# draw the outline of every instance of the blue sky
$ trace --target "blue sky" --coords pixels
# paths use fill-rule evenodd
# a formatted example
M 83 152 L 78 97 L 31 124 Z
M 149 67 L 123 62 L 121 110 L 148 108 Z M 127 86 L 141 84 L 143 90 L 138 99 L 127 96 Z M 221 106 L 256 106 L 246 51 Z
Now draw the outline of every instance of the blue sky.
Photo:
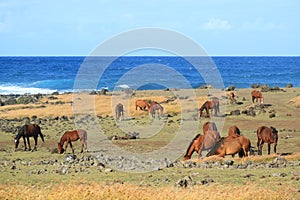
M 0 0 L 0 55 L 87 55 L 102 42 L 120 33 L 134 29 L 146 27 L 154 27 L 173 30 L 181 33 L 195 41 L 204 48 L 209 55 L 300 55 L 300 16 L 299 12 L 300 0 L 185 0 L 157 0 L 152 1 L 134 0 L 88 0 L 84 1 L 74 0 Z

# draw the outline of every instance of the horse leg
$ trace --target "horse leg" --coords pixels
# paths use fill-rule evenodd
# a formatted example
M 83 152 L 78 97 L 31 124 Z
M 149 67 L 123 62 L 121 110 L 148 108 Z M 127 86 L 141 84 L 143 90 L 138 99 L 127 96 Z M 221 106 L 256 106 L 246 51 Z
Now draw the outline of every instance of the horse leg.
M 270 155 L 270 148 L 271 144 L 269 142 L 268 144 L 268 155 Z
M 74 149 L 71 141 L 69 141 L 70 146 L 72 150 L 73 155 L 74 153 Z
M 66 153 L 68 145 L 70 142 L 70 140 L 66 140 L 65 150 L 64 153 Z
M 37 142 L 38 136 L 36 136 L 35 138 L 34 136 L 35 145 L 33 150 L 32 151 L 36 150 L 37 148 Z
M 276 142 L 274 145 L 274 152 L 276 155 L 276 150 L 277 144 Z
M 264 141 L 261 141 L 260 145 L 259 146 L 259 155 L 262 155 L 263 147 Z
M 27 141 L 29 148 L 28 150 L 31 151 L 31 148 L 30 141 L 29 137 L 27 137 Z
M 258 137 L 257 145 L 258 151 L 258 155 L 262 155 L 262 152 L 260 150 L 260 141 L 261 141 Z
M 25 136 L 23 136 L 24 148 L 25 152 L 27 149 L 26 140 Z

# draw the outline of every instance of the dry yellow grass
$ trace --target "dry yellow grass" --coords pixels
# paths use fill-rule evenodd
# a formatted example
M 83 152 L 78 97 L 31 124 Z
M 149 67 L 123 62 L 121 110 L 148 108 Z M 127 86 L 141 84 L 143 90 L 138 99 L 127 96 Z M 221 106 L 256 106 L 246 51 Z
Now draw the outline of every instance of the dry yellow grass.
M 146 187 L 134 185 L 117 183 L 109 185 L 104 183 L 93 183 L 82 182 L 78 183 L 43 186 L 33 185 L 35 186 L 19 185 L 0 185 L 0 198 L 3 199 L 80 199 L 152 199 L 161 200 L 172 199 L 255 199 L 295 199 L 299 198 L 299 194 L 288 185 L 284 185 L 274 184 L 273 188 L 267 188 L 257 187 L 253 182 L 243 186 L 229 185 L 215 185 L 217 184 L 210 185 L 198 186 L 187 188 L 166 187 L 162 188 Z
M 299 108 L 300 106 L 300 96 L 298 96 L 294 98 L 289 101 L 289 103 L 295 107 Z

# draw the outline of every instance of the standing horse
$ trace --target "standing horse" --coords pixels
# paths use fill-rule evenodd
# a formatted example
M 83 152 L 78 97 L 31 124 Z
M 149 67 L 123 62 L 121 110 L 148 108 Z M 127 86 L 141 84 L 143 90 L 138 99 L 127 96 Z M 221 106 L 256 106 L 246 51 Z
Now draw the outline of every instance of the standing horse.
M 156 118 L 155 117 L 156 112 L 158 117 L 160 120 L 160 116 L 163 114 L 164 108 L 158 103 L 156 102 L 152 103 L 151 101 L 151 107 L 150 105 L 149 113 L 151 114 L 152 118 Z
M 210 130 L 205 134 L 204 135 L 202 145 L 201 145 L 199 150 L 198 153 L 198 157 L 199 159 L 202 155 L 202 151 L 206 151 L 206 150 L 208 151 L 215 146 L 215 145 L 220 139 L 221 138 L 219 132 L 217 131 Z
M 260 104 L 263 104 L 263 96 L 261 92 L 256 90 L 254 90 L 251 92 L 252 100 L 253 104 L 256 98 L 256 101 L 257 103 L 259 98 L 260 100 Z
M 37 146 L 37 143 L 38 135 L 40 136 L 43 142 L 44 142 L 44 137 L 41 131 L 41 129 L 38 125 L 34 124 L 28 124 L 30 125 L 25 125 L 20 128 L 17 135 L 16 136 L 14 141 L 15 143 L 15 151 L 18 147 L 20 138 L 23 137 L 25 149 L 25 151 L 27 150 L 26 141 L 27 140 L 28 145 L 29 149 L 30 152 L 31 148 L 29 137 L 33 137 L 35 142 L 35 145 L 33 150 L 36 150 Z M 26 137 L 26 140 L 25 139 Z
M 199 118 L 203 116 L 203 111 L 205 110 L 207 115 L 205 116 L 209 118 L 210 117 L 209 112 L 210 108 L 211 110 L 211 114 L 212 114 L 214 110 L 214 116 L 217 116 L 217 113 L 221 112 L 219 110 L 219 99 L 215 97 L 215 98 L 211 99 L 213 100 L 208 100 L 204 102 L 202 106 L 200 107 L 198 116 Z
M 203 127 L 203 131 L 204 135 L 210 130 L 217 131 L 217 127 L 215 123 L 213 122 L 208 122 L 204 123 Z
M 120 103 L 118 103 L 115 108 L 116 121 L 121 121 L 123 119 L 124 113 L 124 109 L 122 104 Z
M 202 141 L 203 143 L 204 136 L 200 134 L 197 134 L 191 142 L 188 147 L 185 155 L 183 160 L 185 161 L 186 160 L 191 159 L 191 157 L 195 150 L 198 154 L 201 146 L 202 146 Z
M 227 155 L 232 155 L 233 158 L 236 153 L 239 153 L 240 158 L 241 157 L 245 156 L 246 158 L 248 155 L 248 151 L 252 150 L 251 149 L 251 143 L 249 139 L 243 136 L 234 137 L 228 136 L 224 138 L 223 138 L 217 142 L 215 146 L 212 149 L 207 155 L 208 156 L 216 155 L 221 157 L 225 157 Z M 242 151 L 242 154 L 239 152 Z
M 276 153 L 276 149 L 278 140 L 278 132 L 274 127 L 270 127 L 262 126 L 257 129 L 257 136 L 258 142 L 257 140 L 258 154 L 261 155 L 262 155 L 262 151 L 263 145 L 265 142 L 268 143 L 268 155 L 270 155 L 270 146 L 273 142 L 274 144 L 274 153 Z
M 86 144 L 87 138 L 87 133 L 85 130 L 79 129 L 78 130 L 68 131 L 65 132 L 61 138 L 59 143 L 58 144 L 58 153 L 61 154 L 65 152 L 66 152 L 69 143 L 72 149 L 72 153 L 74 154 L 74 150 L 73 148 L 72 141 L 77 141 L 79 138 L 81 143 L 82 148 L 81 149 L 81 153 L 83 152 L 83 148 L 87 149 L 87 142 Z M 63 149 L 63 146 L 66 141 L 65 149 Z
M 235 98 L 236 96 L 234 92 L 230 92 L 229 95 L 230 100 L 230 104 L 236 103 L 234 104 L 238 103 L 237 102 Z
M 146 101 L 148 100 L 145 100 L 139 99 L 135 101 L 135 102 L 136 111 L 139 106 L 140 110 L 141 110 L 145 111 L 147 107 L 148 111 L 150 108 L 150 106 L 148 102 Z

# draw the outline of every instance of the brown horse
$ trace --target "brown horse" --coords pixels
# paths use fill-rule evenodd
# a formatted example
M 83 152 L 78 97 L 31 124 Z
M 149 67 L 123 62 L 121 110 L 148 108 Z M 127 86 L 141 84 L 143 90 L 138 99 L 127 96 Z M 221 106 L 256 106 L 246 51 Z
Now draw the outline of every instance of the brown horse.
M 199 159 L 202 155 L 202 151 L 210 151 L 220 139 L 221 138 L 219 132 L 217 131 L 210 130 L 206 132 L 207 133 L 203 135 L 203 139 L 202 143 L 198 152 L 198 157 Z
M 256 102 L 258 102 L 258 99 L 260 99 L 260 103 L 263 104 L 263 96 L 261 92 L 256 90 L 254 90 L 251 92 L 252 100 L 253 104 L 256 98 Z
M 124 115 L 124 111 L 123 104 L 119 103 L 118 103 L 115 108 L 115 112 L 116 118 L 117 121 L 121 121 L 122 120 Z
M 236 96 L 234 92 L 230 92 L 229 95 L 230 100 L 230 104 L 237 103 L 236 99 L 235 98 Z
M 141 110 L 145 111 L 147 107 L 148 111 L 150 108 L 150 106 L 148 102 L 146 101 L 148 100 L 145 100 L 139 99 L 135 101 L 135 102 L 136 111 L 139 106 L 140 110 Z
M 44 142 L 44 137 L 41 131 L 41 129 L 38 125 L 34 124 L 28 124 L 30 125 L 25 125 L 20 128 L 17 135 L 16 136 L 14 141 L 15 143 L 15 151 L 18 147 L 20 138 L 23 137 L 25 149 L 25 151 L 27 150 L 26 141 L 27 140 L 28 145 L 29 149 L 30 152 L 31 148 L 29 137 L 33 137 L 35 142 L 35 145 L 33 150 L 36 150 L 37 146 L 37 143 L 38 135 L 40 136 L 43 142 Z M 26 140 L 25 139 L 26 137 Z
M 208 122 L 204 123 L 203 127 L 203 131 L 204 135 L 210 130 L 217 131 L 217 127 L 215 123 L 213 122 Z
M 278 140 L 278 131 L 275 129 L 277 128 L 271 127 L 262 126 L 257 129 L 257 136 L 258 142 L 257 140 L 258 154 L 261 155 L 262 155 L 262 151 L 263 145 L 265 142 L 268 143 L 268 155 L 270 155 L 270 146 L 273 142 L 274 144 L 274 153 L 276 153 L 276 149 Z
M 183 160 L 185 161 L 186 160 L 191 159 L 192 154 L 196 151 L 198 154 L 200 149 L 201 145 L 202 147 L 203 138 L 204 140 L 204 135 L 198 134 L 194 137 L 194 138 L 189 145 L 189 147 L 188 147 L 185 155 Z
M 151 114 L 152 118 L 156 118 L 155 117 L 156 112 L 158 117 L 160 120 L 160 117 L 163 113 L 164 109 L 159 103 L 155 102 L 151 102 L 151 107 L 150 105 L 149 113 Z
M 83 152 L 83 148 L 87 149 L 87 142 L 86 144 L 87 138 L 87 133 L 85 130 L 77 129 L 79 130 L 66 131 L 61 138 L 59 143 L 58 144 L 58 153 L 61 154 L 65 152 L 66 152 L 69 143 L 72 149 L 72 153 L 74 154 L 74 150 L 73 148 L 72 141 L 77 141 L 79 138 L 81 143 L 82 148 L 81 149 L 81 153 Z M 66 141 L 65 149 L 63 149 L 63 146 Z
M 239 136 L 234 138 L 230 136 L 223 138 L 216 143 L 216 144 L 212 149 L 207 155 L 208 156 L 216 155 L 221 157 L 225 157 L 227 155 L 232 155 L 233 158 L 236 153 L 239 153 L 240 157 L 244 156 L 247 157 L 248 155 L 248 151 L 252 150 L 251 149 L 251 143 L 249 139 L 243 136 Z M 243 151 L 241 155 L 240 153 L 241 149 Z
M 219 99 L 215 97 L 213 98 L 211 99 L 213 100 L 208 100 L 204 102 L 202 106 L 200 107 L 198 116 L 199 118 L 203 116 L 203 112 L 205 109 L 206 113 L 206 117 L 210 118 L 209 111 L 211 108 L 211 114 L 212 114 L 214 110 L 214 116 L 217 116 L 217 113 L 220 113 L 219 108 Z

